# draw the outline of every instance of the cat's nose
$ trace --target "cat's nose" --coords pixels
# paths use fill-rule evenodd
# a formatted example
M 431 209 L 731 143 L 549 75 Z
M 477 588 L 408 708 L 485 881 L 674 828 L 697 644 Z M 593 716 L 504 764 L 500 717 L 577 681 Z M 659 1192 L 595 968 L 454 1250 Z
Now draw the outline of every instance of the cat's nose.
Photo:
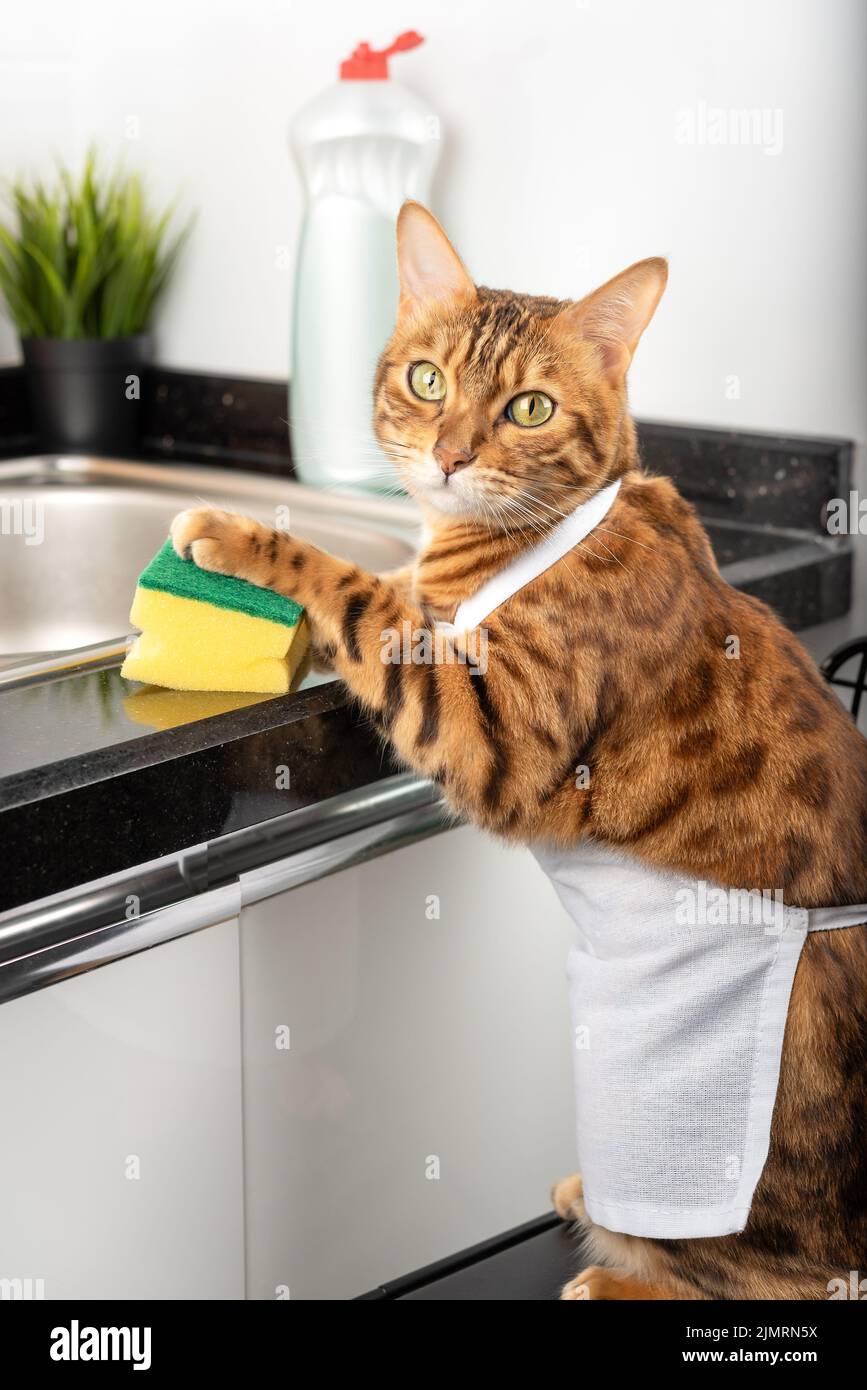
M 465 449 L 455 449 L 439 444 L 433 448 L 433 454 L 445 476 L 449 477 L 461 468 L 467 466 L 474 460 L 475 456 Z

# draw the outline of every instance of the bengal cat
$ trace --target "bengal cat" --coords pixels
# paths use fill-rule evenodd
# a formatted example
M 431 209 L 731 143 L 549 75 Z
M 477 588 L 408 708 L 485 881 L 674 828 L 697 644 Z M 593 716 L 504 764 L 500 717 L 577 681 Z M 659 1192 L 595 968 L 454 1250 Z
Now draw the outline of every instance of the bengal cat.
M 731 887 L 780 886 L 793 906 L 867 901 L 867 745 L 798 642 L 765 605 L 724 583 L 697 515 L 669 480 L 642 472 L 625 386 L 626 368 L 666 286 L 667 266 L 661 258 L 641 261 L 577 303 L 476 287 L 433 216 L 410 202 L 398 221 L 399 312 L 375 379 L 376 436 L 424 514 L 428 538 L 411 570 L 381 578 L 257 521 L 206 508 L 181 513 L 172 527 L 176 549 L 202 566 L 289 594 L 306 607 L 316 643 L 409 768 L 436 781 L 457 813 L 510 842 L 572 844 L 589 834 L 655 865 Z M 791 998 L 769 1155 L 744 1231 L 714 1239 L 650 1240 L 590 1229 L 598 1260 L 563 1290 L 563 1298 L 826 1298 L 830 1279 L 867 1269 L 867 1029 L 867 932 L 856 926 L 808 936 Z M 382 637 L 385 630 L 427 630 L 580 502 L 617 478 L 621 489 L 602 527 L 490 615 L 485 674 L 459 661 L 383 664 Z M 560 1215 L 585 1221 L 578 1175 L 554 1189 Z M 741 659 L 726 659 L 726 639 L 738 636 Z M 592 770 L 585 786 L 576 785 L 576 765 Z

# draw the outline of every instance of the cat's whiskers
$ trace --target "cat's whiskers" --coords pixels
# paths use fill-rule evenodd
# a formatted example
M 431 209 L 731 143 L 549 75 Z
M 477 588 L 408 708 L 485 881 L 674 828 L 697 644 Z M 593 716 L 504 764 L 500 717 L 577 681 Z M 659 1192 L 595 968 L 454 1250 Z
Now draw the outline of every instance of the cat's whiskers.
M 653 553 L 659 553 L 656 548 L 645 543 L 636 538 L 617 531 L 611 528 L 599 525 L 595 530 L 604 532 L 620 539 L 637 545 L 649 550 Z M 570 514 L 550 505 L 550 510 L 555 511 L 560 517 L 564 518 Z M 541 505 L 549 505 L 543 499 L 539 498 L 533 494 L 526 494 Z
M 595 528 L 593 532 L 584 540 L 594 540 L 610 555 L 612 560 L 624 567 L 623 563 L 596 533 L 596 530 L 603 528 Z M 555 508 L 551 507 L 550 510 L 554 511 L 561 517 L 565 518 L 570 513 L 564 513 Z M 547 505 L 539 499 L 542 505 Z M 590 551 L 591 555 L 596 552 Z M 596 557 L 600 559 L 603 557 Z
M 538 518 L 525 506 L 516 499 L 512 498 L 500 498 L 500 504 L 514 517 L 518 518 L 522 523 L 521 532 L 528 530 L 541 539 L 545 538 L 547 531 L 540 523 Z
M 550 526 L 544 529 L 533 525 L 534 515 L 531 510 L 512 498 L 504 498 L 500 501 L 529 519 L 527 524 L 530 529 L 535 529 L 543 538 L 549 534 Z M 595 539 L 606 551 L 613 561 L 625 568 L 622 562 L 598 536 L 592 535 L 585 539 Z M 578 578 L 568 564 L 566 566 L 573 578 Z M 579 543 L 575 548 L 585 548 L 586 540 Z M 603 556 L 599 556 L 590 549 L 589 553 L 595 555 L 597 559 L 603 560 Z M 561 517 L 569 514 L 560 512 Z M 551 510 L 556 511 L 553 507 Z
M 511 540 L 516 538 L 509 524 L 507 512 L 511 512 L 513 509 L 507 506 L 508 499 L 500 498 L 494 505 L 494 516 L 498 523 L 505 532 L 507 537 Z
M 611 535 L 649 550 L 653 553 L 659 553 L 656 548 L 634 538 L 609 528 L 600 525 L 597 529 Z
M 490 542 L 493 546 L 494 538 L 491 522 L 492 511 L 488 500 L 483 497 L 480 498 L 484 509 L 484 518 Z
M 603 531 L 625 541 L 638 545 L 654 553 L 658 553 L 656 548 L 618 531 L 600 525 L 595 528 L 596 531 Z M 541 505 L 546 506 L 562 518 L 564 518 L 570 514 L 552 506 L 543 499 L 533 494 L 526 492 L 524 494 Z

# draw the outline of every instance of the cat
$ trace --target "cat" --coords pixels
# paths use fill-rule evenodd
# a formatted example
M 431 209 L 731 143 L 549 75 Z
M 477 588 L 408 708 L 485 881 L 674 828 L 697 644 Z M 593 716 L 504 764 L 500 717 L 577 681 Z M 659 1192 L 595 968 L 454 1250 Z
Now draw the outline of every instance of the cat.
M 476 287 L 434 216 L 409 202 L 398 218 L 399 306 L 395 331 L 379 362 L 374 391 L 374 425 L 380 444 L 424 515 L 428 535 L 414 566 L 379 577 L 285 533 L 208 507 L 184 512 L 172 524 L 174 546 L 202 567 L 285 592 L 305 605 L 316 644 L 409 769 L 437 781 L 454 812 L 509 842 L 571 846 L 590 836 L 654 867 L 733 887 L 778 885 L 796 907 L 867 901 L 867 745 L 798 642 L 765 605 L 725 584 L 696 513 L 668 479 L 643 473 L 627 401 L 626 369 L 666 287 L 667 264 L 657 257 L 638 262 L 578 302 Z M 562 1217 L 583 1222 L 598 1260 L 565 1286 L 563 1299 L 826 1298 L 830 1279 L 867 1267 L 867 931 L 852 926 L 807 937 L 792 990 L 768 1157 L 743 1232 L 712 1239 L 652 1240 L 594 1227 L 584 1209 L 580 1175 L 556 1184 L 553 1201 Z M 382 632 L 452 621 L 457 606 L 579 504 L 618 479 L 620 492 L 598 530 L 488 617 L 485 668 L 477 662 L 383 663 Z M 741 659 L 728 660 L 726 641 L 735 634 Z M 590 770 L 585 785 L 576 785 L 576 766 Z

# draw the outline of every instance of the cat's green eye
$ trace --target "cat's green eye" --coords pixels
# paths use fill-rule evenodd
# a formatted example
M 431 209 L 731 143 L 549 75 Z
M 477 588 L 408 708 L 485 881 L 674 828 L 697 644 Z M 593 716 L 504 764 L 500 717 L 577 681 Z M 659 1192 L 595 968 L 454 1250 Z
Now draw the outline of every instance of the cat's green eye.
M 440 401 L 446 396 L 446 383 L 443 373 L 432 362 L 424 361 L 412 365 L 409 376 L 409 382 L 412 390 L 416 396 L 425 401 Z
M 507 418 L 517 425 L 524 427 L 532 427 L 542 424 L 550 418 L 554 409 L 554 402 L 545 394 L 538 391 L 530 391 L 517 396 L 510 401 L 506 408 Z

